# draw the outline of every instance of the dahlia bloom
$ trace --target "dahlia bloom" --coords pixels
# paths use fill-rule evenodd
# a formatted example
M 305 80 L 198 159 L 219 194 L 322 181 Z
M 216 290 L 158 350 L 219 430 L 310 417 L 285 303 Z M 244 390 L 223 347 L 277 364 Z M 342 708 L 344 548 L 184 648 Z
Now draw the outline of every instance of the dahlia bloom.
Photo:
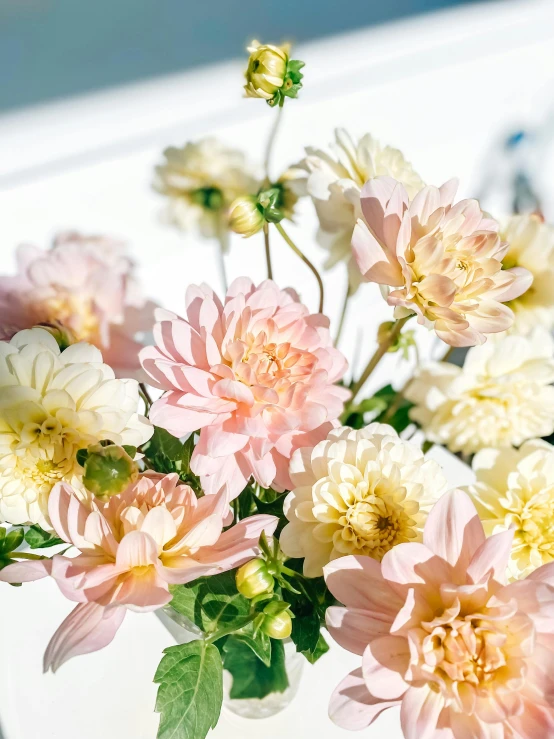
M 202 429 L 191 460 L 191 468 L 201 479 L 204 492 L 215 493 L 226 483 L 232 497 L 237 497 L 252 475 L 261 486 L 284 489 L 290 486 L 288 465 L 292 452 L 299 446 L 313 445 L 325 437 L 333 422 L 340 414 L 349 391 L 333 385 L 344 373 L 348 364 L 342 354 L 332 346 L 326 316 L 310 314 L 293 290 L 281 290 L 270 279 L 256 287 L 248 278 L 239 278 L 231 284 L 223 304 L 208 286 L 190 286 L 186 298 L 186 319 L 162 310 L 157 312 L 158 322 L 154 329 L 156 347 L 146 347 L 141 353 L 141 361 L 153 384 L 167 392 L 151 407 L 150 416 L 153 423 L 178 436 Z
M 483 214 L 476 200 L 463 200 L 453 204 L 457 184 L 454 180 L 439 188 L 427 186 L 411 199 L 402 183 L 390 177 L 378 177 L 364 185 L 361 196 L 361 207 L 365 220 L 359 219 L 353 234 L 352 243 L 356 260 L 364 279 L 391 288 L 387 295 L 387 302 L 396 308 L 397 316 L 416 313 L 419 323 L 431 325 L 442 340 L 453 346 L 471 346 L 484 343 L 487 334 L 500 332 L 510 328 L 514 319 L 512 311 L 502 303 L 519 297 L 531 285 L 532 275 L 524 268 L 503 269 L 502 260 L 510 246 L 499 239 L 497 223 Z
M 332 429 L 326 438 L 313 448 L 298 449 L 291 459 L 290 474 L 294 487 L 284 501 L 284 512 L 289 522 L 281 533 L 280 544 L 284 553 L 291 557 L 304 558 L 303 572 L 308 578 L 322 575 L 324 565 L 337 558 L 349 554 L 368 555 L 380 561 L 387 551 L 401 542 L 420 540 L 426 514 L 446 487 L 446 481 L 438 464 L 426 459 L 418 447 L 400 439 L 393 428 L 384 424 L 374 423 L 358 431 L 345 427 Z
M 291 170 L 296 175 L 295 184 L 299 195 L 308 195 L 312 198 L 320 224 L 318 242 L 330 253 L 324 267 L 329 269 L 341 260 L 348 264 L 351 285 L 357 288 L 360 283 L 360 276 L 354 260 L 351 245 L 352 235 L 357 219 L 362 216 L 360 200 L 362 187 L 368 180 L 383 175 L 388 175 L 403 183 L 411 198 L 425 185 L 400 151 L 389 146 L 383 146 L 368 133 L 356 141 L 343 129 L 335 129 L 335 142 L 331 147 L 331 154 L 313 147 L 306 147 L 306 157 Z
M 536 330 L 530 337 L 510 335 L 469 350 L 462 368 L 443 362 L 434 363 L 422 368 L 408 387 L 405 396 L 416 405 L 410 412 L 411 418 L 420 424 L 429 440 L 447 446 L 453 453 L 460 452 L 470 455 L 484 448 L 518 446 L 528 439 L 550 435 L 554 430 L 554 371 L 554 341 L 544 330 Z
M 327 612 L 327 629 L 346 650 L 362 656 L 362 667 L 351 673 L 338 685 L 331 699 L 330 716 L 337 724 L 350 730 L 368 727 L 383 710 L 398 705 L 405 739 L 546 739 L 554 736 L 552 613 L 554 606 L 554 564 L 544 565 L 524 580 L 506 585 L 505 571 L 511 551 L 512 531 L 508 531 L 486 538 L 475 507 L 464 493 L 456 489 L 444 495 L 431 511 L 425 526 L 423 543 L 402 543 L 387 553 L 380 564 L 370 557 L 350 556 L 335 561 L 325 567 L 325 579 L 331 592 L 345 607 L 330 607 Z
M 155 474 L 143 476 L 123 493 L 112 497 L 104 504 L 94 500 L 88 508 L 81 503 L 74 490 L 65 483 L 57 484 L 50 496 L 49 512 L 56 534 L 80 551 L 73 559 L 57 554 L 52 559 L 14 563 L 0 571 L 0 581 L 25 582 L 52 576 L 65 596 L 78 604 L 52 637 L 44 656 L 44 669 L 56 671 L 65 661 L 77 655 L 97 650 L 111 642 L 128 609 L 141 612 L 156 610 L 172 600 L 168 585 L 188 583 L 200 577 L 219 573 L 241 565 L 257 554 L 257 543 L 262 531 L 271 536 L 278 521 L 273 516 L 259 515 L 244 519 L 226 531 L 222 531 L 229 509 L 227 493 L 197 499 L 190 486 L 180 484 L 177 474 L 163 476 Z
M 204 237 L 215 237 L 226 244 L 228 224 L 228 208 L 237 197 L 258 192 L 259 180 L 241 152 L 227 147 L 214 138 L 206 138 L 196 142 L 188 142 L 182 147 L 169 147 L 164 152 L 165 161 L 155 169 L 154 189 L 168 198 L 167 219 L 185 232 L 197 226 Z
M 86 494 L 80 482 L 83 470 L 76 460 L 76 451 L 107 438 L 117 444 L 139 446 L 151 437 L 153 429 L 149 421 L 138 414 L 138 383 L 134 380 L 115 379 L 113 370 L 103 362 L 100 350 L 86 343 L 76 343 L 61 352 L 55 339 L 44 329 L 35 328 L 17 333 L 9 343 L 0 341 L 0 520 L 12 524 L 39 524 L 46 529 L 50 528 L 47 509 L 49 493 L 58 481 L 67 481 L 74 485 L 82 495 Z
M 515 314 L 514 332 L 527 335 L 537 326 L 542 326 L 550 332 L 554 327 L 554 227 L 546 223 L 536 214 L 512 215 L 501 227 L 500 238 L 509 244 L 509 248 L 503 260 L 504 268 L 523 267 L 532 274 L 532 283 L 528 290 L 519 297 L 507 303 Z
M 476 482 L 466 488 L 466 492 L 472 497 L 487 535 L 512 528 L 514 537 L 509 568 L 513 578 L 522 578 L 543 564 L 554 561 L 554 446 L 542 440 L 531 440 L 524 443 L 519 449 L 483 450 L 476 454 L 471 464 L 476 475 Z
M 41 323 L 62 324 L 76 341 L 87 341 L 102 350 L 105 360 L 120 377 L 140 376 L 138 353 L 142 345 L 134 337 L 151 329 L 154 304 L 142 298 L 133 274 L 134 266 L 126 254 L 124 244 L 104 237 L 87 236 L 70 232 L 58 234 L 51 249 L 43 250 L 30 246 L 20 246 L 17 252 L 17 275 L 0 277 L 0 339 L 8 340 L 18 331 Z

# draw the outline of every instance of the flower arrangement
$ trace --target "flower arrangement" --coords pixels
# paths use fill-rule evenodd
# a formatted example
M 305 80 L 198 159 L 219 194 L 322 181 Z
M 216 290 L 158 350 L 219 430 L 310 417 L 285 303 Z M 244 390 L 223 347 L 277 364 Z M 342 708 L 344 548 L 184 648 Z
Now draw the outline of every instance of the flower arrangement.
M 156 674 L 161 739 L 203 739 L 218 722 L 224 694 L 223 670 L 231 674 L 230 700 L 264 699 L 289 687 L 284 642 L 312 665 L 329 651 L 329 639 L 361 658 L 360 667 L 342 680 L 329 700 L 330 719 L 349 730 L 365 729 L 390 707 L 398 706 L 405 739 L 554 739 L 554 516 L 554 351 L 553 232 L 538 213 L 513 215 L 500 225 L 472 199 L 456 200 L 456 182 L 426 186 L 402 153 L 367 134 L 356 140 L 340 128 L 329 151 L 308 147 L 305 158 L 271 178 L 268 167 L 283 107 L 301 91 L 303 62 L 290 57 L 290 47 L 251 43 L 244 93 L 276 109 L 262 174 L 240 153 L 210 138 L 167 149 L 153 184 L 166 201 L 168 219 L 181 230 L 198 227 L 203 236 L 220 241 L 222 274 L 233 233 L 258 240 L 267 260 L 267 279 L 257 285 L 246 275 L 231 282 L 220 296 L 207 284 L 188 286 L 182 314 L 171 313 L 142 297 L 125 245 L 112 239 L 61 233 L 47 251 L 25 246 L 17 251 L 17 275 L 0 277 L 0 523 L 0 580 L 16 586 L 49 576 L 74 607 L 46 646 L 43 669 L 56 671 L 69 659 L 109 646 L 128 611 L 163 611 L 196 637 L 165 650 Z M 364 281 L 380 287 L 386 319 L 378 330 L 376 349 L 363 370 L 352 377 L 338 344 L 350 298 Z M 337 328 L 324 315 L 324 286 L 319 270 L 291 238 L 286 227 L 301 197 L 312 199 L 319 223 L 318 242 L 327 252 L 326 269 L 342 263 L 348 275 L 344 308 Z M 276 234 L 313 274 L 321 297 L 314 313 L 292 289 L 273 281 Z M 416 346 L 417 368 L 402 387 L 385 386 L 368 398 L 365 384 L 387 352 L 406 358 Z M 427 454 L 440 444 L 474 467 L 475 483 L 450 491 L 440 465 Z M 420 362 L 413 322 L 428 328 L 444 348 L 441 361 Z M 463 363 L 451 363 L 453 349 L 469 347 Z

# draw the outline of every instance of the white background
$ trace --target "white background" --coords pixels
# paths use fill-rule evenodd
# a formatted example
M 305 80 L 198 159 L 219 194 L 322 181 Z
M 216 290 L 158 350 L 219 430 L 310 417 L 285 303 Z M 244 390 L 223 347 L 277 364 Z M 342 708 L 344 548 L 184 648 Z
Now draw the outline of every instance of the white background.
M 359 135 L 367 131 L 403 150 L 426 181 L 439 184 L 454 175 L 461 178 L 461 195 L 475 194 L 481 183 L 481 161 L 491 157 L 497 137 L 523 126 L 533 129 L 554 115 L 554 4 L 543 2 L 496 3 L 453 10 L 298 48 L 298 56 L 307 62 L 305 84 L 299 101 L 288 103 L 273 162 L 288 165 L 301 157 L 303 144 L 326 145 L 338 124 Z M 56 230 L 70 228 L 125 237 L 134 252 L 148 295 L 179 313 L 186 285 L 204 280 L 219 288 L 214 244 L 180 234 L 158 221 L 162 203 L 150 186 L 153 168 L 165 146 L 213 133 L 235 146 L 246 147 L 260 160 L 273 112 L 260 102 L 240 98 L 242 64 L 238 62 L 0 118 L 0 260 L 2 274 L 13 269 L 13 247 L 24 241 L 46 246 Z M 100 653 L 79 658 L 62 667 L 56 676 L 41 674 L 42 653 L 52 633 L 71 608 L 52 582 L 43 581 L 16 589 L 5 586 L 0 591 L 0 723 L 7 739 L 154 739 L 156 730 L 154 674 L 162 652 L 172 639 L 154 615 L 129 614 L 112 645 Z M 298 698 L 281 714 L 260 724 L 224 714 L 213 737 L 272 737 L 347 736 L 326 718 L 327 699 L 335 685 L 359 660 L 335 648 L 314 667 L 306 666 Z M 372 350 L 376 326 L 391 315 L 374 286 L 364 286 L 353 303 L 342 348 L 357 347 L 357 367 Z M 309 306 L 317 306 L 317 291 L 311 276 L 276 235 L 272 242 L 275 277 L 282 286 L 293 284 Z M 258 281 L 265 277 L 261 239 L 234 240 L 227 267 L 231 278 L 246 273 Z M 319 264 L 324 256 L 313 240 L 315 219 L 307 202 L 298 217 L 303 227 L 289 229 L 308 254 Z M 339 268 L 326 275 L 326 311 L 335 320 L 344 292 L 344 272 Z M 386 357 L 371 384 L 376 387 L 388 381 L 401 382 L 408 369 L 394 356 Z M 367 733 L 366 737 L 400 736 L 397 713 L 388 710 Z M 545 143 L 540 155 L 545 192 L 554 195 L 554 151 Z M 442 455 L 451 484 L 467 483 L 468 471 L 453 458 Z M 423 356 L 438 349 L 424 329 L 419 333 Z M 554 210 L 547 196 L 546 210 Z

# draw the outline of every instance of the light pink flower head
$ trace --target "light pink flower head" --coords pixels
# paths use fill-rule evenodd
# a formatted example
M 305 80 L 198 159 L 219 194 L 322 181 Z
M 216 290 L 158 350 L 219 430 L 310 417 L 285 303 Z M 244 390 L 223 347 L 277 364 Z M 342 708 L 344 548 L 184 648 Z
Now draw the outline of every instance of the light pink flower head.
M 273 516 L 259 515 L 244 519 L 222 533 L 229 510 L 227 493 L 197 499 L 190 486 L 179 484 L 178 475 L 144 475 L 124 493 L 113 497 L 104 504 L 93 502 L 91 509 L 84 506 L 67 483 L 58 484 L 49 497 L 49 517 L 58 536 L 78 549 L 80 553 L 74 559 L 56 554 L 52 559 L 14 563 L 0 571 L 0 581 L 25 582 L 48 576 L 53 577 L 64 595 L 78 604 L 54 635 L 45 653 L 44 668 L 55 670 L 71 657 L 100 649 L 112 640 L 128 609 L 136 611 L 153 611 L 172 600 L 168 585 L 189 583 L 199 577 L 216 574 L 239 566 L 258 554 L 257 544 L 262 531 L 271 536 L 278 521 Z
M 240 493 L 251 476 L 263 487 L 290 488 L 288 462 L 294 450 L 301 446 L 313 446 L 325 437 L 342 410 L 349 391 L 333 385 L 344 373 L 348 364 L 342 354 L 332 346 L 327 318 L 320 314 L 310 314 L 293 290 L 281 290 L 270 279 L 256 287 L 248 278 L 238 278 L 229 288 L 223 304 L 207 285 L 188 287 L 186 319 L 165 311 L 157 311 L 158 322 L 154 329 L 155 347 L 146 347 L 141 353 L 142 365 L 157 386 L 168 392 L 151 407 L 150 418 L 153 423 L 178 436 L 202 429 L 191 462 L 191 469 L 200 476 L 205 493 L 214 493 L 226 483 L 232 498 Z
M 458 182 L 451 180 L 439 188 L 427 186 L 410 201 L 403 185 L 391 177 L 377 177 L 364 184 L 361 196 L 361 206 L 365 221 L 358 220 L 351 241 L 358 266 L 365 280 L 392 288 L 387 294 L 387 303 L 396 307 L 398 316 L 415 312 L 420 323 L 431 323 L 440 339 L 453 346 L 469 346 L 485 343 L 486 334 L 500 332 L 510 328 L 514 320 L 513 311 L 502 303 L 518 297 L 529 288 L 533 276 L 524 268 L 502 269 L 502 260 L 510 246 L 498 236 L 498 224 L 483 214 L 477 200 L 463 200 L 453 204 Z
M 346 649 L 362 656 L 362 668 L 351 673 L 339 685 L 331 698 L 330 715 L 337 724 L 352 730 L 367 728 L 384 709 L 400 705 L 402 730 L 406 739 L 553 739 L 554 727 L 554 563 L 540 567 L 526 579 L 506 585 L 505 574 L 511 550 L 513 531 L 506 531 L 486 538 L 475 508 L 466 494 L 456 489 L 440 498 L 426 521 L 423 543 L 402 543 L 385 554 L 381 564 L 369 557 L 349 556 L 330 563 L 325 570 L 326 583 L 335 597 L 347 607 L 329 607 L 326 622 L 333 637 Z
M 111 366 L 119 377 L 140 377 L 141 371 L 138 353 L 142 345 L 136 341 L 135 335 L 151 330 L 154 304 L 143 300 L 133 274 L 133 264 L 127 255 L 124 244 L 105 237 L 85 236 L 69 232 L 58 235 L 50 249 L 44 250 L 28 245 L 20 246 L 17 252 L 17 275 L 0 277 L 0 340 L 8 340 L 17 332 L 40 323 L 59 323 L 69 329 L 75 340 L 92 343 L 102 350 L 105 361 Z

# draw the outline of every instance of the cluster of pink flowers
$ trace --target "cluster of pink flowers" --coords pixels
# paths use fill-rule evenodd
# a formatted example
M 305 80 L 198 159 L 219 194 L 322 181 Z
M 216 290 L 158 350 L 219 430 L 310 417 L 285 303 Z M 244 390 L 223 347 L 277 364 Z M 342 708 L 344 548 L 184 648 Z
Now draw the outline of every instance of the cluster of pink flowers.
M 224 303 L 206 285 L 189 287 L 186 299 L 186 319 L 162 310 L 157 311 L 158 322 L 154 329 L 155 347 L 146 347 L 141 352 L 142 365 L 156 386 L 167 392 L 154 404 L 149 415 L 152 422 L 178 437 L 202 429 L 191 462 L 191 469 L 200 476 L 205 493 L 214 493 L 226 485 L 232 498 L 238 496 L 252 476 L 263 487 L 272 487 L 278 490 L 290 489 L 289 459 L 296 448 L 314 445 L 325 438 L 333 423 L 341 413 L 349 392 L 335 384 L 343 375 L 347 367 L 346 359 L 332 344 L 325 315 L 309 313 L 294 291 L 280 289 L 269 279 L 256 287 L 248 278 L 238 278 L 229 288 Z
M 152 330 L 154 304 L 143 299 L 133 273 L 134 265 L 127 255 L 125 245 L 110 238 L 68 232 L 57 235 L 50 249 L 44 250 L 23 244 L 17 251 L 17 275 L 0 277 L 0 340 L 8 340 L 17 332 L 41 323 L 51 324 L 68 329 L 74 340 L 92 343 L 101 349 L 105 362 L 112 366 L 118 377 L 142 377 L 138 353 L 142 345 L 136 337 Z
M 198 499 L 190 486 L 179 484 L 178 474 L 162 475 L 151 473 L 143 475 L 122 494 L 114 496 L 103 504 L 97 501 L 86 507 L 68 484 L 59 483 L 49 497 L 49 514 L 54 530 L 59 537 L 80 551 L 74 558 L 58 554 L 50 559 L 13 563 L 0 572 L 0 581 L 20 583 L 51 576 L 67 598 L 78 603 L 53 636 L 44 656 L 44 669 L 56 670 L 66 661 L 74 656 L 98 650 L 111 642 L 128 609 L 136 611 L 153 611 L 172 600 L 168 585 L 189 583 L 199 577 L 216 574 L 239 566 L 256 555 L 258 540 L 262 533 L 272 535 L 278 519 L 264 514 L 244 519 L 222 533 L 229 516 L 229 501 L 226 492 Z

